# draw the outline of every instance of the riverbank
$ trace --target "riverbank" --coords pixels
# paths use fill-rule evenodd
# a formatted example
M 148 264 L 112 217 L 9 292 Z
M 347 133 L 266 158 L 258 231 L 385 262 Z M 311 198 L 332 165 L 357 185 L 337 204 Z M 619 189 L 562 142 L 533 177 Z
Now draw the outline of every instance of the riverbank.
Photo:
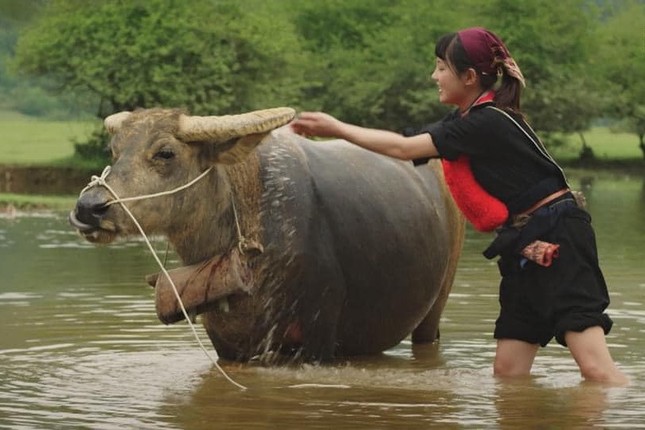
M 22 194 L 0 193 L 0 214 L 14 215 L 18 212 L 58 211 L 68 211 L 73 208 L 77 197 L 72 195 L 66 196 L 52 196 L 33 194 Z
M 88 183 L 92 175 L 101 174 L 99 169 L 47 166 L 0 165 L 0 211 L 24 210 L 22 211 L 47 209 L 54 210 L 69 209 L 73 204 L 78 194 Z M 645 160 L 637 159 L 631 159 L 609 160 L 603 159 L 585 161 L 573 160 L 560 162 L 565 171 L 574 170 L 581 170 L 593 172 L 599 174 L 621 174 L 633 176 L 645 176 Z
M 0 213 L 13 213 L 17 211 L 58 210 L 70 210 L 74 205 L 75 200 L 79 192 L 89 181 L 92 175 L 97 174 L 96 170 L 84 168 L 41 166 L 28 166 L 0 165 Z
M 602 171 L 610 173 L 623 173 L 631 175 L 645 176 L 645 159 L 602 159 L 586 160 L 573 159 L 569 160 L 557 160 L 563 169 L 578 169 L 596 171 Z
M 89 182 L 91 175 L 98 173 L 93 169 L 84 168 L 45 166 L 0 165 L 0 193 L 22 194 L 35 195 L 71 195 L 77 193 Z

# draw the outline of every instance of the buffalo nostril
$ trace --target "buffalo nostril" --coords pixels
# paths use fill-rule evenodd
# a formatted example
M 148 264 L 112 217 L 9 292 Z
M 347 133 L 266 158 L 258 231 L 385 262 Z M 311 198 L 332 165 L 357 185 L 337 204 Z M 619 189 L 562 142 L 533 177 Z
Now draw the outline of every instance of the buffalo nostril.
M 98 204 L 100 205 L 95 205 L 92 209 L 93 214 L 98 217 L 103 217 L 109 208 L 109 205 L 105 204 Z
M 83 198 L 86 196 L 82 196 L 78 201 L 76 205 L 75 214 L 76 219 L 82 223 L 91 226 L 98 227 L 102 219 L 110 207 L 103 201 L 97 201 L 96 199 L 88 198 Z
M 96 204 L 83 208 L 84 213 L 85 212 L 84 216 L 88 217 L 88 219 L 93 219 L 100 220 L 104 216 L 108 209 L 108 206 L 102 203 L 100 204 Z

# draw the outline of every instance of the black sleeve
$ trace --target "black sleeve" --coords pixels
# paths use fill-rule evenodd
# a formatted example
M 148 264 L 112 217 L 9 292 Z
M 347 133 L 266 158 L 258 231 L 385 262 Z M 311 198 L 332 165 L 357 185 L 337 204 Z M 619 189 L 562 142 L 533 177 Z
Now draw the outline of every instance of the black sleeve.
M 450 119 L 441 122 L 436 126 L 427 131 L 432 135 L 433 142 L 439 153 L 440 157 L 449 160 L 454 160 L 462 154 L 471 155 L 480 155 L 495 149 L 490 145 L 495 143 L 495 129 L 497 120 L 492 109 L 478 109 L 470 112 L 467 116 L 463 117 L 455 115 Z
M 402 133 L 405 137 L 419 135 L 424 133 L 428 133 L 432 135 L 432 131 L 440 127 L 443 122 L 451 118 L 454 115 L 451 113 L 439 121 L 425 125 L 420 128 L 408 127 L 404 128 Z M 433 157 L 423 157 L 421 158 L 413 159 L 413 164 L 416 166 L 428 163 L 428 161 Z

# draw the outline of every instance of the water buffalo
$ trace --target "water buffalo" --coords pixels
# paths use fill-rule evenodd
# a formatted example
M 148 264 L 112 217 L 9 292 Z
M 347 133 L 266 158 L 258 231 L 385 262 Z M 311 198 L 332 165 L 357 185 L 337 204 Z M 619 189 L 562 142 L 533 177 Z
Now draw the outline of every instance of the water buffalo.
M 302 361 L 326 361 L 336 357 L 377 353 L 394 346 L 411 333 L 413 342 L 432 342 L 438 335 L 439 319 L 451 287 L 463 239 L 464 223 L 447 192 L 440 167 L 434 163 L 420 167 L 373 153 L 340 140 L 314 142 L 291 132 L 287 124 L 296 114 L 291 108 L 277 108 L 229 116 L 197 117 L 172 109 L 147 109 L 115 114 L 105 119 L 105 126 L 112 136 L 113 165 L 103 184 L 89 187 L 81 194 L 69 220 L 89 241 L 107 243 L 118 237 L 139 233 L 121 204 L 108 204 L 117 195 L 122 198 L 171 190 L 188 183 L 210 168 L 202 179 L 175 193 L 125 203 L 147 234 L 166 235 L 184 265 L 169 272 L 190 315 L 202 314 L 203 325 L 220 357 L 243 362 L 255 357 L 288 357 Z M 184 319 L 166 276 L 153 276 L 149 282 L 156 285 L 156 309 L 161 322 L 171 323 Z

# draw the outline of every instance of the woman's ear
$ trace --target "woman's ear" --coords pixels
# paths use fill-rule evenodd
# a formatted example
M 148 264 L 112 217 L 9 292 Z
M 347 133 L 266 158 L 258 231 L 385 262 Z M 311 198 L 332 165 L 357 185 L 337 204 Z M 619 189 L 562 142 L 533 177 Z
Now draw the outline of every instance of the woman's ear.
M 463 77 L 463 81 L 466 86 L 469 86 L 478 84 L 478 79 L 479 81 L 478 75 L 474 68 L 469 68 L 464 72 Z

